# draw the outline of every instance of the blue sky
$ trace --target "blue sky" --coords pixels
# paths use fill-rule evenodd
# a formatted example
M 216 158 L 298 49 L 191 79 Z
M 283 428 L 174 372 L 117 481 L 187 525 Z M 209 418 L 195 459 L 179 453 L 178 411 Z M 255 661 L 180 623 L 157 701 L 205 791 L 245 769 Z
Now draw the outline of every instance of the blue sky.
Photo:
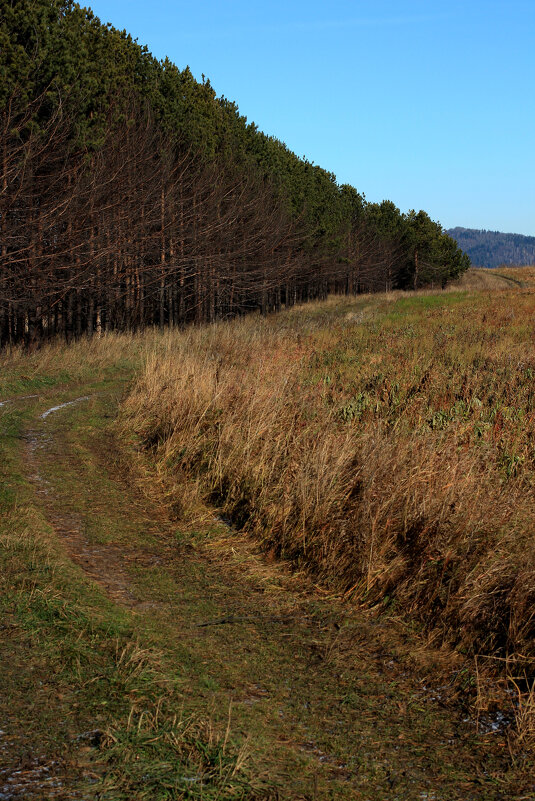
M 88 4 L 101 19 L 129 32 L 159 58 L 167 56 L 181 68 L 188 65 L 199 80 L 204 72 L 217 92 L 238 103 L 241 113 L 267 133 L 284 141 L 292 150 L 336 174 L 339 183 L 351 183 L 371 201 L 391 199 L 404 211 L 423 208 L 446 228 L 457 225 L 535 235 L 535 0 L 323 0 L 227 0 L 179 1 L 163 0 L 96 0 Z

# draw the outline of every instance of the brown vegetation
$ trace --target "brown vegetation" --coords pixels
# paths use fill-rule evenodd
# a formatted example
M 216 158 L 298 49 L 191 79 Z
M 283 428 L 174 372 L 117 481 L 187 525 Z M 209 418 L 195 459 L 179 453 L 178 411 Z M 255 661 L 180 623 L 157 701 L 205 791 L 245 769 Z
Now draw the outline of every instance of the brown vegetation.
M 264 313 L 334 293 L 376 291 L 394 287 L 443 286 L 467 269 L 470 260 L 424 211 L 402 214 L 391 201 L 370 205 L 352 186 L 338 184 L 334 175 L 292 153 L 283 143 L 258 131 L 229 99 L 217 97 L 208 80 L 198 84 L 188 68 L 180 72 L 169 60 L 158 61 L 126 34 L 101 23 L 91 11 L 65 0 L 36 0 L 29 4 L 9 3 L 2 16 L 0 107 L 0 347 L 21 343 L 36 345 L 60 335 L 71 341 L 86 333 L 208 322 L 259 309 Z
M 162 470 L 195 491 L 220 506 L 223 514 L 262 540 L 267 550 L 313 572 L 319 580 L 362 603 L 387 603 L 419 617 L 429 629 L 464 649 L 522 665 L 534 657 L 535 553 L 532 518 L 535 471 L 535 355 L 532 344 L 535 295 L 526 290 L 490 294 L 404 295 L 331 301 L 264 319 L 258 317 L 167 335 L 151 356 L 123 410 L 123 425 L 137 433 L 143 446 L 153 449 Z

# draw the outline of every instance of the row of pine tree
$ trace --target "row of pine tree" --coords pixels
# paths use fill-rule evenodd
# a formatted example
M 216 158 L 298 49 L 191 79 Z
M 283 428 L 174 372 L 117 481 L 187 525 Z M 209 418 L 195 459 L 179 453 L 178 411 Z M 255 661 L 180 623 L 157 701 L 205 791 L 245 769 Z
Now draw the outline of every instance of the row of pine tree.
M 392 202 L 370 203 L 351 186 L 338 185 L 334 175 L 296 155 L 283 144 L 247 122 L 234 103 L 216 95 L 209 82 L 198 83 L 187 68 L 181 71 L 167 59 L 161 63 L 127 34 L 102 23 L 90 11 L 68 0 L 0 0 L 0 249 L 0 345 L 61 335 L 69 338 L 96 331 L 205 322 L 258 309 L 264 313 L 334 292 L 352 293 L 445 284 L 469 266 L 467 257 L 424 211 L 401 214 Z

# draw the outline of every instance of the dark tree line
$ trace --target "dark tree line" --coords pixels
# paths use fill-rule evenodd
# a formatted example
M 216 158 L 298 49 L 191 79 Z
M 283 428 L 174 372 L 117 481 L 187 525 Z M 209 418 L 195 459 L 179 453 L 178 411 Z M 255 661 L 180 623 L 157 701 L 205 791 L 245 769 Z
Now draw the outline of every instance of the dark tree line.
M 91 12 L 65 0 L 0 0 L 0 147 L 1 169 L 0 218 L 0 344 L 37 340 L 61 334 L 69 338 L 96 331 L 209 321 L 258 309 L 265 312 L 336 292 L 352 293 L 444 283 L 467 267 L 466 259 L 449 237 L 423 212 L 402 215 L 392 203 L 370 204 L 351 186 L 339 186 L 333 175 L 291 153 L 282 143 L 263 134 L 241 116 L 233 103 L 216 96 L 209 83 L 198 84 L 187 69 L 181 72 L 171 62 L 158 62 L 128 36 L 100 23 Z

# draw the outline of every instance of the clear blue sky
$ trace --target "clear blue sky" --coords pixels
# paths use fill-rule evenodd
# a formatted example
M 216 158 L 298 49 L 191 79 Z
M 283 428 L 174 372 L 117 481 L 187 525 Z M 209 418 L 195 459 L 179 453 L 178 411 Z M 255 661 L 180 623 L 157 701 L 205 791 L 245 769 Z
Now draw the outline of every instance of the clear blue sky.
M 391 199 L 404 211 L 423 208 L 446 228 L 457 225 L 535 235 L 535 0 L 305 0 L 112 0 L 94 0 L 88 4 L 101 19 L 131 33 L 158 58 L 168 57 L 181 68 L 188 65 L 199 80 L 204 72 L 217 92 L 238 103 L 241 113 L 267 133 L 284 141 L 292 150 L 336 174 L 339 183 L 351 183 L 371 201 Z

